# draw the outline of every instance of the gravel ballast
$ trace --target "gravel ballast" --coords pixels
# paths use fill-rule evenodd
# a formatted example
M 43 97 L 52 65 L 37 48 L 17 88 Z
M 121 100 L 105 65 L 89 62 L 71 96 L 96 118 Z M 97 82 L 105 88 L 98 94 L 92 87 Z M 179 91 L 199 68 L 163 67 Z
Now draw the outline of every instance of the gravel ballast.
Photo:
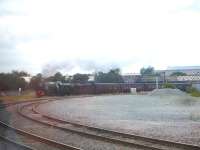
M 178 91 L 179 94 L 175 94 L 170 97 L 166 96 L 142 95 L 124 95 L 102 96 L 93 97 L 87 98 L 83 98 L 71 99 L 60 101 L 55 101 L 50 103 L 39 105 L 38 110 L 44 113 L 66 120 L 70 120 L 87 124 L 124 132 L 130 133 L 157 138 L 179 142 L 200 145 L 200 123 L 199 125 L 200 117 L 200 100 L 196 98 L 191 97 L 181 91 Z M 171 91 L 168 91 L 168 95 L 170 95 Z

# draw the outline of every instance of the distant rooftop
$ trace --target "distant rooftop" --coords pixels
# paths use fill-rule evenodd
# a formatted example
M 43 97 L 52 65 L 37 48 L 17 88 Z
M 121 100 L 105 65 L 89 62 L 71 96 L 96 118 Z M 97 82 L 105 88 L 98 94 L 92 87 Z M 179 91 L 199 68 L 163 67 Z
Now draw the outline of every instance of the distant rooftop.
M 167 70 L 191 70 L 200 69 L 200 66 L 177 66 L 173 67 L 167 67 Z
M 125 73 L 121 75 L 123 76 L 127 76 L 136 75 L 140 75 L 140 73 Z

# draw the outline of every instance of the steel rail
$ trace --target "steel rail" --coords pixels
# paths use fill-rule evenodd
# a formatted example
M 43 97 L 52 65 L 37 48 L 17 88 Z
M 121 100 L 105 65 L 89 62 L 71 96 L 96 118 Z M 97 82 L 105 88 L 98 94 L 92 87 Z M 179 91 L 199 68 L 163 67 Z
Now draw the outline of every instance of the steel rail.
M 39 113 L 42 117 L 47 118 L 51 120 L 53 120 L 57 122 L 65 123 L 73 125 L 73 126 L 82 127 L 85 129 L 88 129 L 97 131 L 101 133 L 109 133 L 114 135 L 115 136 L 119 136 L 122 138 L 129 138 L 133 140 L 136 140 L 136 142 L 130 142 L 126 140 L 123 140 L 118 138 L 108 137 L 104 135 L 93 134 L 78 130 L 76 130 L 60 126 L 58 126 L 54 124 L 42 121 L 39 120 L 31 117 L 26 114 L 23 114 L 22 109 L 24 109 L 24 108 L 32 105 L 34 104 L 28 104 L 23 106 L 18 109 L 18 112 L 23 116 L 27 118 L 41 123 L 46 125 L 55 127 L 56 128 L 70 132 L 74 132 L 80 135 L 86 136 L 92 138 L 101 139 L 99 140 L 107 141 L 112 143 L 121 144 L 129 146 L 133 146 L 136 148 L 148 149 L 155 150 L 164 150 L 174 148 L 183 149 L 187 150 L 190 149 L 199 150 L 200 148 L 199 146 L 186 144 L 184 143 L 180 143 L 168 141 L 146 137 L 136 135 L 132 134 L 123 133 L 116 131 L 99 128 L 76 123 L 59 119 L 55 118 L 50 116 L 50 117 L 44 114 L 40 114 L 34 107 L 32 107 L 32 111 L 36 112 L 34 113 Z M 137 141 L 141 142 L 149 142 L 145 144 L 137 143 Z M 37 104 L 35 103 L 34 105 L 38 105 L 38 102 Z M 162 147 L 165 146 L 164 148 Z M 167 149 L 166 147 L 167 145 Z
M 67 96 L 63 97 L 59 96 L 49 97 L 35 98 L 33 98 L 21 101 L 14 102 L 12 101 L 1 104 L 0 105 L 0 109 L 2 109 L 2 108 L 14 105 L 19 104 L 30 102 L 36 102 L 48 100 L 48 101 L 61 100 L 65 98 L 78 98 L 82 97 L 80 98 L 85 97 L 91 97 L 94 95 L 83 95 L 81 96 L 69 96 L 65 97 Z M 3 102 L 2 100 L 1 102 Z
M 23 149 L 24 150 L 35 150 L 35 149 L 25 145 L 21 143 L 16 142 L 4 136 L 0 135 L 0 139 L 4 141 L 12 144 L 18 147 Z
M 140 140 L 152 143 L 153 144 L 158 144 L 171 147 L 181 148 L 187 150 L 200 150 L 200 146 L 196 145 L 187 144 L 187 143 L 176 142 L 160 139 L 152 138 L 144 136 L 141 136 L 133 134 L 125 133 L 117 131 L 107 129 L 93 126 L 82 124 L 75 122 L 65 120 L 53 117 L 40 112 L 40 111 L 37 110 L 37 107 L 41 104 L 39 103 L 38 103 L 32 107 L 32 111 L 41 115 L 42 117 L 50 119 L 61 123 L 70 124 L 74 126 L 80 127 L 84 127 L 82 128 L 87 129 L 100 132 L 101 133 L 109 133 L 114 135 L 137 140 Z M 58 127 L 61 128 L 63 127 Z
M 125 141 L 122 140 L 109 137 L 107 137 L 99 135 L 92 134 L 76 130 L 67 128 L 54 125 L 53 124 L 41 121 L 40 121 L 37 119 L 30 117 L 26 114 L 23 113 L 22 110 L 25 106 L 26 107 L 28 106 L 26 105 L 23 106 L 18 108 L 18 113 L 24 117 L 28 119 L 32 120 L 45 125 L 59 129 L 65 131 L 75 133 L 79 135 L 94 139 L 94 138 L 100 140 L 111 143 L 118 144 L 122 145 L 141 149 L 146 150 L 162 150 L 162 149 L 154 147 L 144 145 L 131 142 Z M 30 105 L 32 104 L 27 104 Z
M 2 126 L 10 130 L 14 131 L 19 134 L 26 136 L 37 141 L 39 141 L 43 143 L 48 144 L 55 147 L 65 150 L 67 149 L 68 150 L 83 150 L 83 149 L 76 147 L 66 144 L 58 142 L 54 140 L 49 139 L 35 134 L 28 132 L 18 128 L 12 126 L 0 120 L 0 126 Z M 3 106 L 6 107 L 14 105 L 23 103 L 24 102 L 20 102 L 18 103 L 10 104 Z M 28 102 L 32 102 L 30 101 L 27 101 L 24 103 Z M 37 103 L 35 102 L 34 102 L 32 103 Z M 5 137 L 4 139 L 6 140 Z M 40 101 L 39 99 L 38 101 Z

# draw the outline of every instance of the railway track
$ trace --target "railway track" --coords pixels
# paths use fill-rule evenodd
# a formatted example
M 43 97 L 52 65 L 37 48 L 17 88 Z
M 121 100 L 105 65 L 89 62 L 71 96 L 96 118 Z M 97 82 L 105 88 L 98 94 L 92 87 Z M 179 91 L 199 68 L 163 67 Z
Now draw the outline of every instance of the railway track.
M 29 102 L 27 103 L 34 102 L 39 102 L 47 100 L 48 102 L 51 101 L 58 100 L 62 100 L 64 98 L 79 98 L 80 96 L 72 96 L 62 97 L 55 96 L 53 97 L 46 97 L 34 99 L 25 100 L 23 101 L 14 102 L 10 101 L 12 102 L 1 103 L 0 105 L 0 109 L 6 108 L 6 107 L 19 104 L 25 103 Z M 85 96 L 81 96 L 81 97 L 92 97 L 92 95 L 83 95 Z
M 75 133 L 68 132 L 64 132 L 61 130 L 56 129 L 51 126 L 50 129 L 48 126 L 40 124 L 38 122 L 27 119 L 18 114 L 16 109 L 18 106 L 29 105 L 29 103 L 21 103 L 17 105 L 15 105 L 15 104 L 4 107 L 6 112 L 8 111 L 9 112 L 4 114 L 2 110 L 3 115 L 3 119 L 1 115 L 0 117 L 1 123 L 3 120 L 3 123 L 9 126 L 12 125 L 11 127 L 13 127 L 17 129 L 22 130 L 29 133 L 33 133 L 37 136 L 40 135 L 41 137 L 45 137 L 54 141 L 54 140 L 63 143 L 75 146 L 76 147 L 80 147 L 77 149 L 92 150 L 96 149 L 111 150 L 115 150 L 119 149 L 128 150 L 138 150 L 138 148 L 126 146 L 122 146 L 121 144 L 114 143 L 116 144 L 111 143 L 108 141 L 97 140 L 92 138 L 83 136 L 84 135 L 79 135 L 74 132 Z M 51 150 L 54 147 L 56 148 L 60 146 L 55 146 L 53 144 L 52 147 L 49 146 L 52 143 L 45 142 L 48 147 L 50 147 Z M 5 118 L 7 114 L 12 114 L 12 118 L 8 120 Z M 38 146 L 36 148 L 38 150 L 44 150 L 49 149 L 49 148 L 45 148 L 43 149 Z M 28 136 L 24 139 L 29 141 L 30 143 L 29 138 L 32 138 L 27 135 L 24 135 L 25 137 Z M 33 139 L 42 142 L 37 137 L 33 137 Z M 17 134 L 23 135 L 24 134 L 22 133 L 20 134 L 19 132 L 14 130 Z M 66 148 L 60 147 L 60 149 L 72 149 L 70 148 Z M 30 146 L 29 143 L 25 142 L 25 144 Z M 57 150 L 58 149 L 54 149 L 52 150 Z M 1 125 L 0 123 L 0 127 L 1 129 Z M 43 102 L 45 101 L 40 101 Z M 33 103 L 35 102 L 30 102 Z M 13 119 L 16 118 L 18 119 Z
M 3 127 L 5 131 L 14 131 L 15 134 L 19 134 L 21 136 L 26 139 L 31 139 L 40 143 L 46 145 L 53 147 L 56 149 L 63 150 L 83 150 L 83 149 L 69 145 L 53 140 L 37 135 L 26 131 L 15 127 L 10 125 L 9 124 L 2 121 L 0 121 L 0 127 Z M 37 150 L 33 148 L 17 142 L 6 137 L 2 135 L 0 135 L 0 139 L 8 143 L 14 144 L 15 145 L 20 148 L 24 150 Z M 1 110 L 6 108 L 7 107 L 12 106 L 14 105 L 24 103 L 22 102 L 15 102 L 17 103 L 1 104 L 0 108 Z
M 17 149 L 20 150 L 35 150 L 35 149 L 25 145 L 17 142 L 5 137 L 5 136 L 0 135 L 0 140 L 5 142 L 5 143 L 9 145 L 6 145 L 7 148 L 12 145 Z
M 43 143 L 45 143 L 53 146 L 56 147 L 63 149 L 72 150 L 82 150 L 82 149 L 68 145 L 64 144 L 65 143 L 60 143 L 56 141 L 42 137 L 38 135 L 30 133 L 26 131 L 13 127 L 1 121 L 0 120 L 0 125 L 8 129 L 9 130 L 15 131 L 16 133 L 26 136 L 26 137 L 34 139 Z
M 136 135 L 132 134 L 123 133 L 111 130 L 109 130 L 92 126 L 90 126 L 74 122 L 63 120 L 44 114 L 43 114 L 37 110 L 37 106 L 38 107 L 40 103 L 35 103 L 37 104 L 32 104 L 24 105 L 21 107 L 19 107 L 18 112 L 23 116 L 27 118 L 38 122 L 49 126 L 69 132 L 69 131 L 78 134 L 88 137 L 110 142 L 113 143 L 125 145 L 142 149 L 161 150 L 172 150 L 170 149 L 179 150 L 199 150 L 200 148 L 199 146 L 195 145 L 191 145 L 183 143 L 179 143 L 170 141 L 163 140 L 150 138 Z M 35 114 L 38 114 L 40 117 L 35 118 L 30 115 L 27 114 L 29 113 L 24 113 L 24 109 L 28 109 L 27 108 Z

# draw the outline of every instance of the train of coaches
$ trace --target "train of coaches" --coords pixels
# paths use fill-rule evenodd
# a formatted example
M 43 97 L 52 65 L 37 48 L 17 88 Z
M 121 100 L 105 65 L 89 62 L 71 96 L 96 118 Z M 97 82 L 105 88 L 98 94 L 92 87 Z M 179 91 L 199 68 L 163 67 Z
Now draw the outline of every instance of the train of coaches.
M 155 82 L 143 83 L 93 83 L 95 82 L 81 84 L 77 83 L 76 84 L 72 83 L 52 82 L 47 82 L 43 84 L 37 89 L 36 88 L 36 93 L 38 97 L 45 96 L 43 95 L 53 96 L 76 95 L 93 94 L 97 94 L 116 93 L 130 93 L 132 88 L 135 88 L 137 92 L 144 91 L 150 91 L 156 88 L 156 84 Z M 186 90 L 186 88 L 192 85 L 190 83 L 182 82 L 174 82 L 173 84 L 178 88 L 182 90 Z M 159 82 L 158 85 L 161 89 L 164 83 L 163 82 Z

